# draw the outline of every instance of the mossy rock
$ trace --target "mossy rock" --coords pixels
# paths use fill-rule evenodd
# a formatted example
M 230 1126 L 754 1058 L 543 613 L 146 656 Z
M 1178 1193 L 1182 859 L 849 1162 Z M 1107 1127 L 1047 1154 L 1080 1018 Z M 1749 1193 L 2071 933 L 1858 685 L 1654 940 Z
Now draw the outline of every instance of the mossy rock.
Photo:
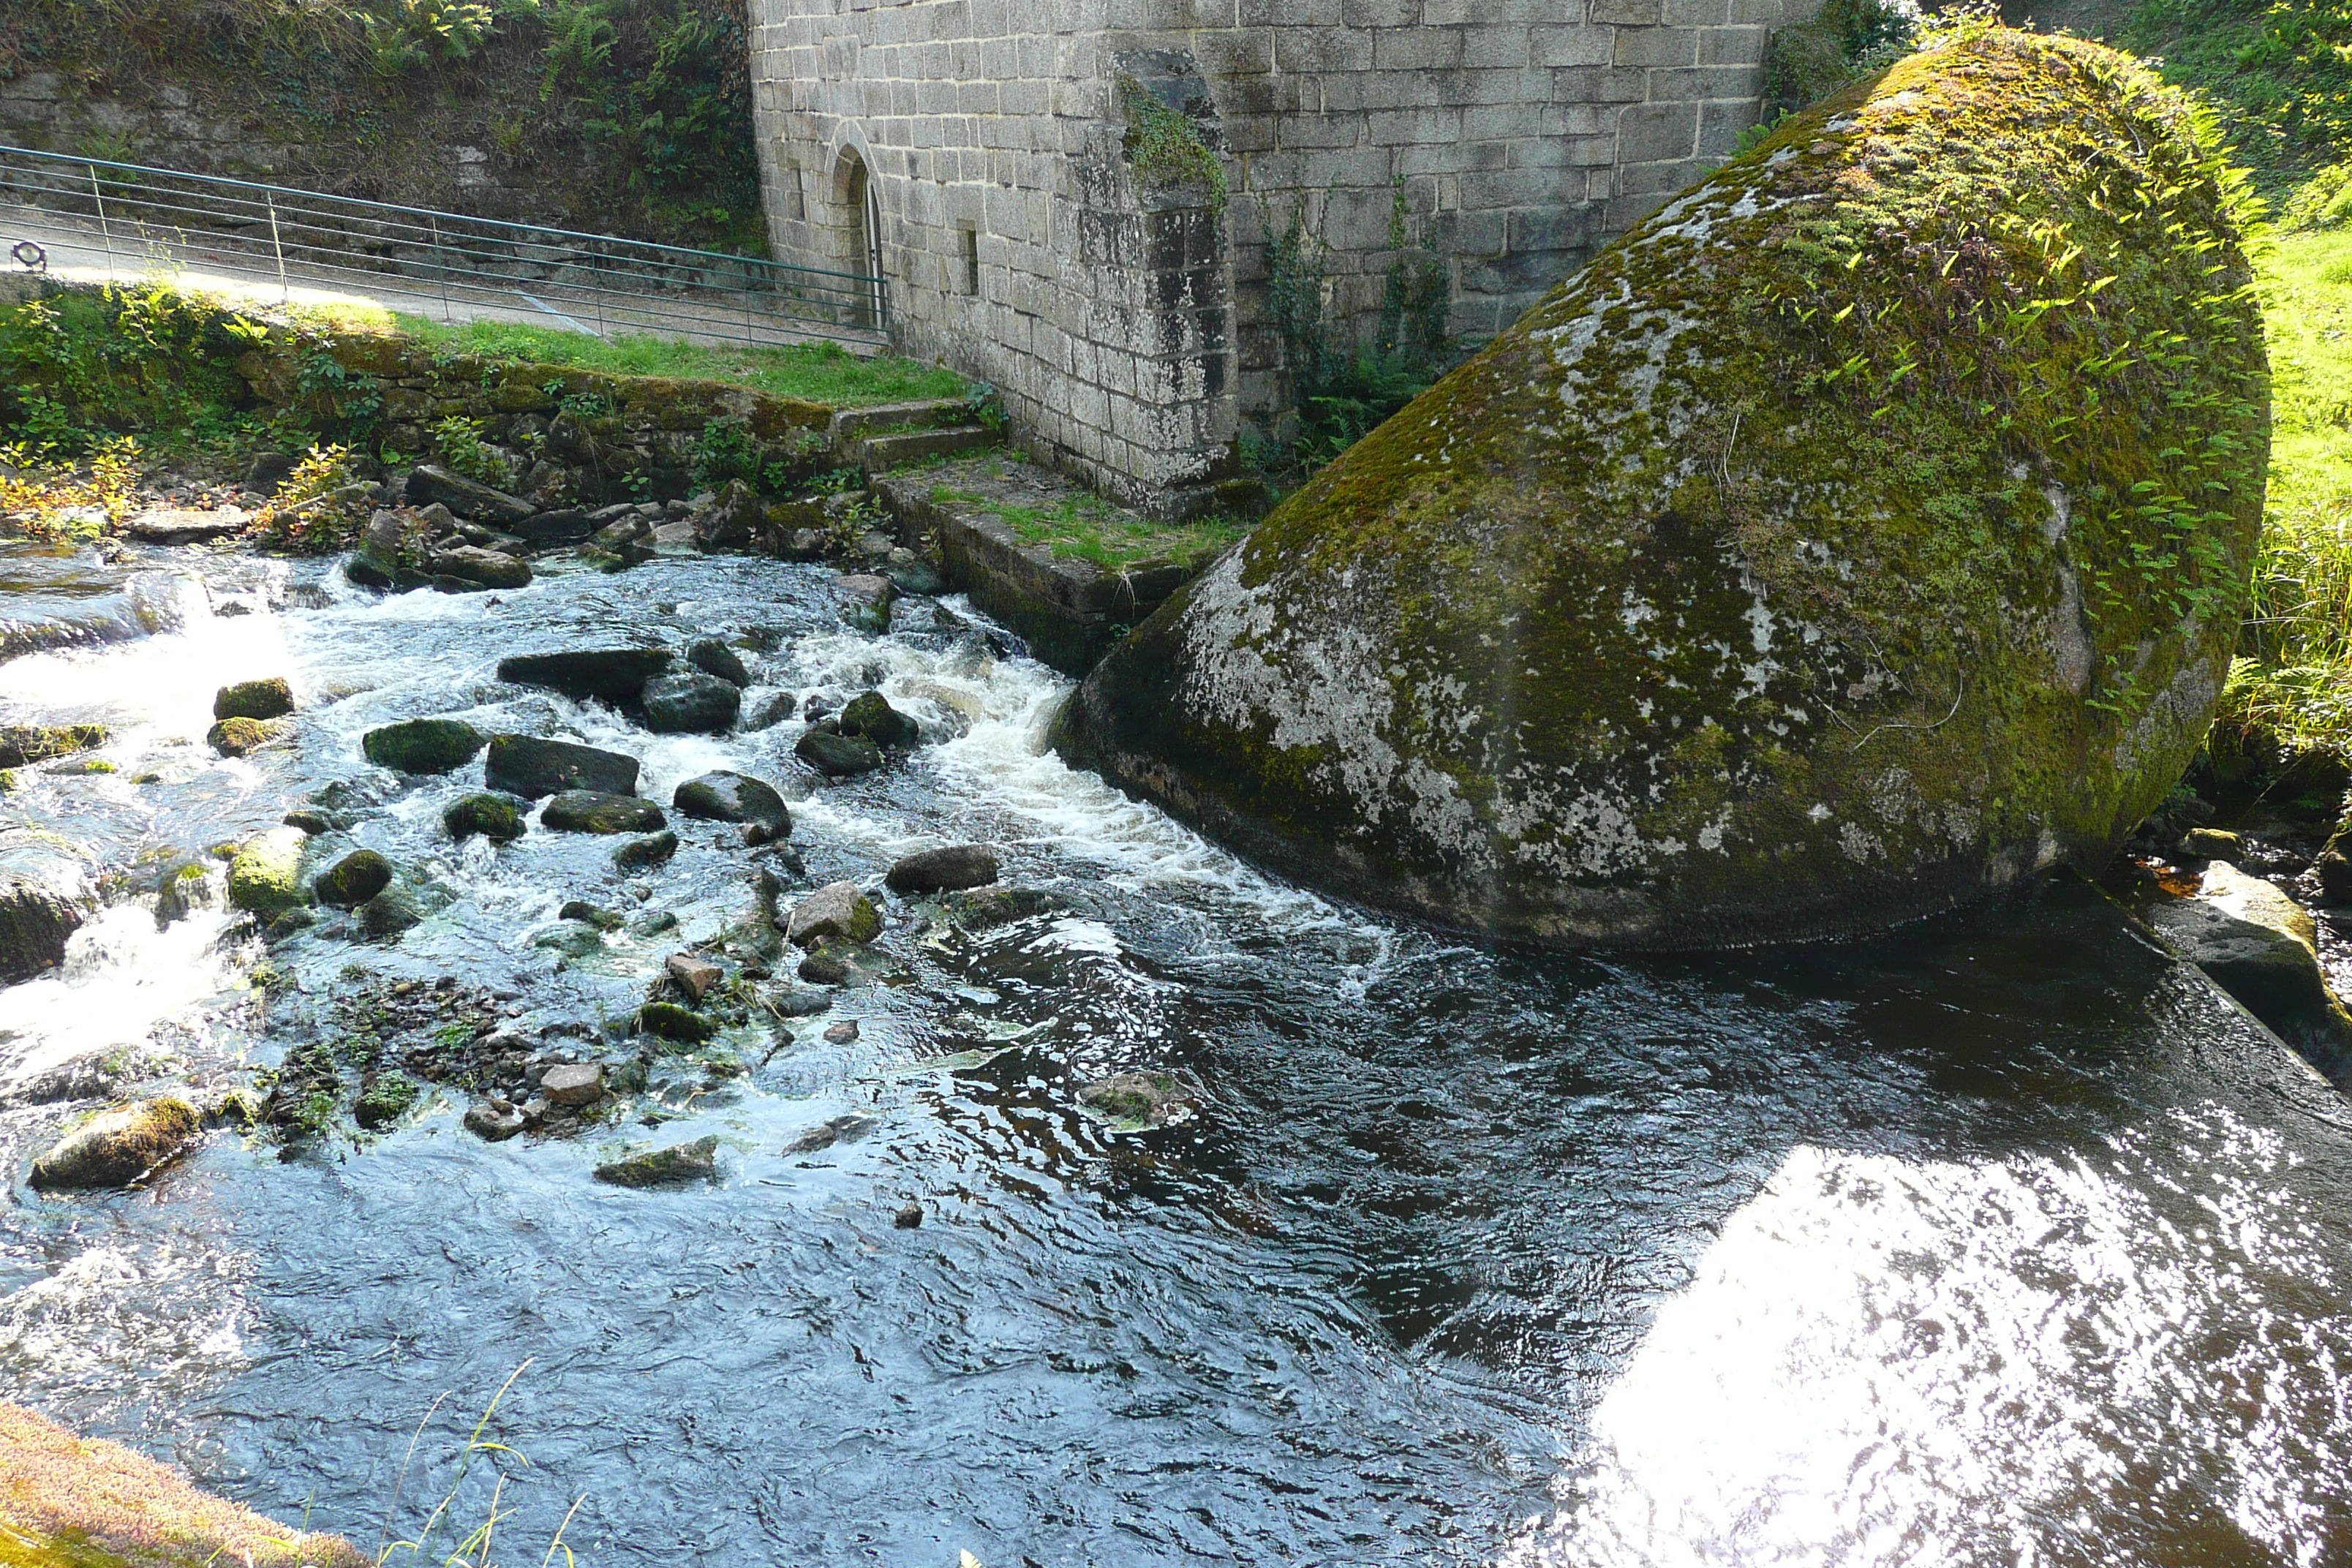
M 301 883 L 300 869 L 306 837 L 299 828 L 280 827 L 264 834 L 238 849 L 231 862 L 228 874 L 228 894 L 233 906 L 259 915 L 265 921 L 309 901 Z
M 446 773 L 472 761 L 488 742 L 488 737 L 465 721 L 446 718 L 418 718 L 371 730 L 362 737 L 362 750 L 368 760 L 377 765 L 409 773 Z
M 453 838 L 461 839 L 478 834 L 497 843 L 506 843 L 522 836 L 527 828 L 525 815 L 529 804 L 515 796 L 494 792 L 478 792 L 464 796 L 443 811 L 443 824 Z
M 319 901 L 342 909 L 356 909 L 383 892 L 393 881 L 394 869 L 390 862 L 374 849 L 360 848 L 346 855 L 315 879 L 312 889 Z
M 594 1179 L 610 1184 L 636 1189 L 688 1184 L 695 1182 L 717 1180 L 717 1136 L 707 1135 L 690 1142 L 632 1155 L 600 1164 L 593 1171 Z
M 193 1108 L 178 1099 L 161 1098 L 103 1110 L 71 1131 L 33 1163 L 30 1184 L 40 1190 L 116 1187 L 130 1184 L 183 1151 L 201 1135 L 201 1119 Z
M 206 742 L 223 757 L 238 758 L 287 739 L 288 731 L 286 719 L 257 720 L 245 717 L 231 717 L 215 722 L 207 730 Z
M 11 769 L 106 745 L 110 734 L 106 726 L 95 724 L 71 724 L 52 726 L 0 726 L 0 768 Z
M 266 721 L 282 717 L 294 711 L 295 702 L 289 682 L 285 678 L 268 678 L 235 683 L 219 689 L 215 699 L 214 716 L 216 721 L 237 719 Z
M 719 1025 L 710 1019 L 676 1004 L 655 1002 L 646 1004 L 638 1010 L 637 1022 L 640 1031 L 664 1039 L 688 1044 L 698 1044 L 716 1037 Z
M 2210 719 L 2243 607 L 2263 498 L 2268 426 L 2265 361 L 2231 171 L 2188 101 L 2118 53 L 2085 42 L 1990 29 L 1904 61 L 1801 116 L 1638 226 L 1488 346 L 1317 477 L 1103 661 L 1057 722 L 1059 746 L 1238 847 L 1311 882 L 1464 927 L 1551 943 L 1687 949 L 1864 933 L 1979 898 L 2063 861 L 2101 862 L 2178 780 Z

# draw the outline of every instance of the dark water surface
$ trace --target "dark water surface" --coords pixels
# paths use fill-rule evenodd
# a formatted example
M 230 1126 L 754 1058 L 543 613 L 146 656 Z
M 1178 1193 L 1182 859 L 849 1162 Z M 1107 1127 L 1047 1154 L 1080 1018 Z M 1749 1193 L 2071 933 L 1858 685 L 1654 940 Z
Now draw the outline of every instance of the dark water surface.
M 109 721 L 115 775 L 28 777 L 0 806 L 0 863 L 63 879 L 253 832 L 323 783 L 350 780 L 372 805 L 350 837 L 434 874 L 457 900 L 391 948 L 308 936 L 267 955 L 300 984 L 260 1016 L 240 977 L 263 953 L 211 912 L 169 926 L 124 903 L 84 933 L 64 975 L 0 991 L 0 1140 L 15 1181 L 0 1235 L 0 1380 L 46 1414 L 175 1461 L 231 1496 L 373 1545 L 419 1527 L 483 1407 L 528 1358 L 486 1434 L 529 1459 L 480 1455 L 457 1493 L 462 1535 L 500 1494 L 499 1562 L 536 1563 L 560 1521 L 585 1564 L 2314 1564 L 2351 1561 L 2352 1114 L 2282 1047 L 2077 888 L 1845 950 L 1637 963 L 1496 953 L 1283 888 L 1041 752 L 1042 727 L 1066 682 L 909 604 L 886 639 L 843 630 L 822 569 L 691 557 L 484 598 L 369 598 L 315 566 L 154 551 L 138 563 L 185 612 L 150 636 L 0 662 L 0 721 Z M 765 641 L 764 682 L 844 697 L 877 681 L 928 732 L 912 763 L 795 804 L 809 882 L 874 879 L 898 852 L 971 837 L 1003 846 L 1010 881 L 1061 891 L 1074 907 L 974 937 L 918 932 L 912 909 L 890 905 L 889 983 L 844 992 L 830 1015 L 740 1038 L 749 1078 L 649 1100 L 578 1142 L 479 1142 L 445 1102 L 381 1139 L 340 1138 L 295 1160 L 225 1132 L 143 1193 L 44 1199 L 21 1185 L 26 1163 L 68 1115 L 75 1062 L 233 1084 L 238 1061 L 271 1062 L 364 973 L 511 990 L 520 1026 L 625 1017 L 667 952 L 744 916 L 752 858 L 713 825 L 676 822 L 687 847 L 632 891 L 599 840 L 535 831 L 506 850 L 447 842 L 437 812 L 480 774 L 403 782 L 361 761 L 362 731 L 415 713 L 573 735 L 644 757 L 649 796 L 720 764 L 789 783 L 797 723 L 726 739 L 646 736 L 615 714 L 495 682 L 504 652 L 716 632 Z M 296 749 L 224 763 L 200 745 L 216 685 L 283 671 L 305 698 Z M 1126 1132 L 1077 1105 L 1079 1082 L 1130 1067 L 1190 1074 L 1204 1104 L 1184 1126 Z M 597 1160 L 708 1132 L 723 1140 L 720 1185 L 644 1194 L 591 1183 Z M 532 942 L 569 898 L 678 913 L 681 926 L 566 963 Z M 855 1111 L 871 1127 L 820 1153 L 781 1152 L 801 1131 Z

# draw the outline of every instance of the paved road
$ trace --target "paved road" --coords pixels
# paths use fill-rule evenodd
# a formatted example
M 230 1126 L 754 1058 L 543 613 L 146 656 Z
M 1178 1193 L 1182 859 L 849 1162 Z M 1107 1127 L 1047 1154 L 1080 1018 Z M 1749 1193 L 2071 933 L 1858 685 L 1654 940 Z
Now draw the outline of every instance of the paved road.
M 49 275 L 79 280 L 131 282 L 163 276 L 185 288 L 263 305 L 369 307 L 444 321 L 486 320 L 552 327 L 604 337 L 640 332 L 716 346 L 773 345 L 814 340 L 810 333 L 684 295 L 630 294 L 568 286 L 527 293 L 504 279 L 494 285 L 453 279 L 446 288 L 364 268 L 289 262 L 282 278 L 274 262 L 224 253 L 141 224 L 101 226 L 79 217 L 13 204 L 0 205 L 0 269 L 17 265 L 6 254 L 22 240 L 40 246 Z M 860 354 L 878 352 L 880 343 L 848 340 L 842 345 Z

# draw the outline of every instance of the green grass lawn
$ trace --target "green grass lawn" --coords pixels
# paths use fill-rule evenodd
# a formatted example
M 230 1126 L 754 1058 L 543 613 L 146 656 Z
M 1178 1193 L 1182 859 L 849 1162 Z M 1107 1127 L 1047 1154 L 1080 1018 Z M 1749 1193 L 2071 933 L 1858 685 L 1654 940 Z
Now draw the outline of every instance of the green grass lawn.
M 2352 229 L 2284 235 L 2263 246 L 2256 258 L 2273 377 L 2273 427 L 2264 537 L 2248 621 L 2223 717 L 2265 725 L 2292 744 L 2326 744 L 2352 751 Z
M 962 397 L 971 384 L 954 372 L 892 355 L 859 357 L 835 342 L 810 342 L 775 348 L 724 348 L 686 343 L 650 335 L 622 335 L 610 340 L 565 330 L 482 320 L 448 325 L 410 315 L 395 315 L 393 322 L 405 334 L 444 351 L 512 362 L 562 365 L 614 374 L 675 377 L 728 383 L 834 406 L 862 406 L 921 399 Z

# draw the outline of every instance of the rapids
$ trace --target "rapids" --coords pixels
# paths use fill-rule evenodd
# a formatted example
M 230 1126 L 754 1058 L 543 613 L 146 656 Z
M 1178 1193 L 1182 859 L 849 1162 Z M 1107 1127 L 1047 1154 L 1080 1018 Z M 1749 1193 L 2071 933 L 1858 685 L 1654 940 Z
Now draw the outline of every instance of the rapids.
M 1068 686 L 955 603 L 907 602 L 887 637 L 845 630 L 823 568 L 669 554 L 619 576 L 561 571 L 499 595 L 376 597 L 321 564 L 157 548 L 111 565 L 8 546 L 0 722 L 108 722 L 112 774 L 25 771 L 0 804 L 0 862 L 110 898 L 57 973 L 0 992 L 0 1142 L 12 1183 L 0 1233 L 0 1390 L 86 1433 L 125 1440 L 244 1502 L 375 1545 L 413 1536 L 445 1495 L 463 1534 L 498 1500 L 501 1561 L 536 1563 L 559 1526 L 583 1564 L 2316 1564 L 2352 1560 L 2352 1114 L 2295 1057 L 2077 884 L 1858 946 L 1644 962 L 1517 954 L 1321 900 L 1271 879 L 1043 751 L 1043 731 Z M 226 1130 L 141 1192 L 43 1197 L 23 1184 L 30 1157 L 100 1096 L 177 1084 L 216 1097 L 289 1049 L 339 987 L 446 975 L 503 994 L 515 1028 L 624 1020 L 667 954 L 746 917 L 752 858 L 719 825 L 673 820 L 685 847 L 656 870 L 614 871 L 608 840 L 534 830 L 508 847 L 448 840 L 438 810 L 482 775 L 401 780 L 361 759 L 367 728 L 436 712 L 583 740 L 643 758 L 648 798 L 718 766 L 787 785 L 807 885 L 877 879 L 898 853 L 971 838 L 1001 847 L 1007 883 L 1056 891 L 1069 906 L 970 938 L 918 931 L 910 907 L 886 898 L 887 973 L 743 1042 L 746 1077 L 649 1093 L 580 1141 L 480 1142 L 443 1098 L 379 1137 L 338 1133 L 294 1155 Z M 612 710 L 496 681 L 501 654 L 712 634 L 757 644 L 756 687 L 844 698 L 874 684 L 926 727 L 908 763 L 841 784 L 809 781 L 790 752 L 800 721 L 725 737 L 648 735 Z M 157 929 L 152 867 L 271 826 L 297 801 L 340 783 L 358 806 L 349 840 L 430 872 L 453 900 L 390 946 L 306 933 L 269 948 L 213 907 Z M 226 762 L 201 743 L 215 687 L 277 673 L 300 696 L 294 746 Z M 1169 1069 L 1198 1085 L 1201 1113 L 1181 1126 L 1125 1131 L 1078 1104 L 1080 1082 L 1125 1068 Z M 590 1182 L 614 1149 L 718 1135 L 719 1184 L 636 1193 Z M 574 897 L 679 921 L 568 961 L 535 941 Z M 852 1135 L 813 1154 L 782 1152 L 810 1127 L 853 1114 Z M 467 1433 L 518 1366 L 477 1456 L 459 1474 Z

